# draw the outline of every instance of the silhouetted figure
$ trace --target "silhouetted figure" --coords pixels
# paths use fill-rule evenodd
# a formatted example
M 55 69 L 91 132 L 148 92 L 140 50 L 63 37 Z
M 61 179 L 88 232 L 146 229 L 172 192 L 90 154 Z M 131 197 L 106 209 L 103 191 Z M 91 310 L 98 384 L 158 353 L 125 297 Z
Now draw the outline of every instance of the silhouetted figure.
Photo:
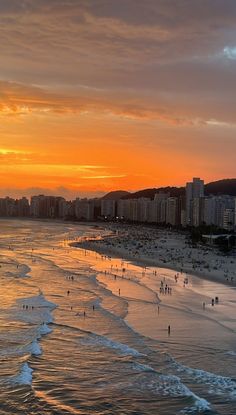
M 168 325 L 168 335 L 170 335 L 170 325 Z

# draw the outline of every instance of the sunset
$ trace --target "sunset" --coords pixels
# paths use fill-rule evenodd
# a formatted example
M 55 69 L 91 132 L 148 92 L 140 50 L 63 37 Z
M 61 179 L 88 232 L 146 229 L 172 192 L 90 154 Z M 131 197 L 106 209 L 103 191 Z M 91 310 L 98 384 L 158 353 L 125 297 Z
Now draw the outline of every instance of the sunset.
M 168 185 L 182 185 L 192 177 L 201 174 L 207 181 L 235 177 L 235 143 L 236 121 L 235 116 L 236 54 L 235 31 L 235 1 L 187 2 L 162 1 L 84 1 L 35 1 L 1 0 L 0 5 L 1 33 L 0 129 L 1 195 L 30 195 L 35 188 L 52 190 L 53 194 L 64 188 L 64 196 L 99 195 L 113 189 L 136 190 L 140 188 Z M 222 159 L 222 143 L 225 143 L 224 154 Z
M 236 408 L 236 81 L 236 0 L 0 0 L 0 415 L 236 415 Z

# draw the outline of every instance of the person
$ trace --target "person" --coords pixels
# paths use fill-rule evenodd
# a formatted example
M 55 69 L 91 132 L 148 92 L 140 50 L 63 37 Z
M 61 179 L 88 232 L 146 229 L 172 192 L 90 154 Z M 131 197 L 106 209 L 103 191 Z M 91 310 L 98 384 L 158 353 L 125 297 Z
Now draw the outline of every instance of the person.
M 170 325 L 168 325 L 168 335 L 170 335 Z
M 214 306 L 214 299 L 212 299 L 212 306 Z
M 119 297 L 120 295 L 120 288 L 119 290 Z
M 95 310 L 95 306 L 93 304 L 93 312 Z

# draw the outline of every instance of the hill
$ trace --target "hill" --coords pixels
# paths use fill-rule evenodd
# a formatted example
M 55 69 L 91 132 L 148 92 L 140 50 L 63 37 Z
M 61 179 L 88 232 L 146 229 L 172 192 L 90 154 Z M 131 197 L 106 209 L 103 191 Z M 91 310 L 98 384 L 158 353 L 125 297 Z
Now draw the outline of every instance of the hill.
M 130 193 L 130 194 L 123 197 L 123 199 L 129 199 L 134 198 L 132 199 L 143 198 L 147 198 L 154 199 L 154 195 L 159 192 L 168 193 L 170 193 L 170 197 L 171 196 L 177 197 L 185 194 L 185 188 L 183 187 L 178 188 L 176 187 L 172 187 L 168 186 L 168 187 L 155 188 L 145 189 L 138 191 L 134 193 Z
M 211 195 L 209 194 L 217 195 L 228 194 L 226 195 L 236 196 L 236 178 L 232 179 L 225 179 L 209 183 L 205 185 L 205 191 L 206 195 Z
M 108 193 L 101 198 L 102 200 L 106 199 L 104 200 L 118 200 L 125 197 L 127 197 L 131 194 L 127 191 L 122 190 L 118 190 L 116 191 L 112 191 Z
M 132 193 L 127 192 L 123 191 L 117 191 L 111 192 L 104 196 L 103 199 L 110 199 L 117 200 L 121 198 L 124 199 L 128 199 L 147 198 L 154 199 L 154 195 L 158 192 L 165 192 L 165 193 L 169 192 L 171 196 L 176 197 L 183 195 L 185 195 L 185 187 L 173 187 L 167 186 L 169 187 L 151 188 L 145 189 Z M 236 196 L 236 177 L 231 179 L 224 179 L 209 183 L 205 185 L 205 195 L 226 195 Z

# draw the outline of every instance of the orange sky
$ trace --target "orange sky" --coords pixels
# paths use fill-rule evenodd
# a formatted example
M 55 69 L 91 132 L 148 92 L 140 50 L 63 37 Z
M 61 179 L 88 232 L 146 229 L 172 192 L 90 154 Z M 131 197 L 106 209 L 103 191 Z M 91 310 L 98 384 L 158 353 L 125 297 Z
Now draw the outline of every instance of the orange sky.
M 27 195 L 45 192 L 63 195 L 67 198 L 86 195 L 93 196 L 114 189 L 133 190 L 164 185 L 182 185 L 194 176 L 199 176 L 208 181 L 235 176 L 236 130 L 236 46 L 235 42 L 236 12 L 235 2 L 213 2 L 200 2 L 196 0 L 173 3 L 162 0 L 150 0 L 146 2 L 124 1 L 109 0 L 101 2 L 93 0 L 17 1 L 0 1 L 0 57 L 0 195 Z

